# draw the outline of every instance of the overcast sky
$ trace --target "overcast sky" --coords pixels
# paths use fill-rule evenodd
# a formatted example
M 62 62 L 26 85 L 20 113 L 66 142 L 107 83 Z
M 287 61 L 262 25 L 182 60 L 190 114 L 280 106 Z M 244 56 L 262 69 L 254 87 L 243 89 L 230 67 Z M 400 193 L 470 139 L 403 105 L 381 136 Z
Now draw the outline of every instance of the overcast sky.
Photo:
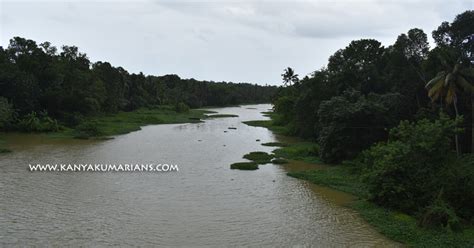
M 290 65 L 302 76 L 326 65 L 328 57 L 338 49 L 345 47 L 351 40 L 363 38 L 374 38 L 386 45 L 393 44 L 397 36 L 415 27 L 423 29 L 431 39 L 431 32 L 443 21 L 452 21 L 457 14 L 469 9 L 474 9 L 474 0 L 363 0 L 265 1 L 249 0 L 227 1 L 144 1 L 10 1 L 0 0 L 0 44 L 5 47 L 13 36 L 21 36 L 38 42 L 49 41 L 59 47 L 64 44 L 78 46 L 82 52 L 87 53 L 91 61 L 107 61 L 116 66 L 122 66 L 130 72 L 158 75 L 175 73 L 184 78 L 194 78 L 204 80 L 280 84 L 282 70 Z

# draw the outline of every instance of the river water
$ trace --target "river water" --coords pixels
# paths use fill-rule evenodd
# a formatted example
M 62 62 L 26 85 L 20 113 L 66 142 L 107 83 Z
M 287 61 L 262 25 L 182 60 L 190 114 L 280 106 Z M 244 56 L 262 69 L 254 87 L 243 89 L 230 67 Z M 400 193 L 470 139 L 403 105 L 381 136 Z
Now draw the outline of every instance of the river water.
M 258 171 L 229 170 L 230 163 L 244 161 L 241 156 L 252 151 L 262 151 L 271 152 L 274 148 L 260 145 L 265 142 L 277 141 L 277 137 L 265 128 L 247 126 L 240 122 L 248 120 L 267 119 L 260 113 L 269 109 L 271 105 L 253 105 L 249 106 L 210 109 L 220 113 L 237 114 L 239 118 L 226 118 L 207 120 L 203 123 L 159 125 L 146 126 L 140 131 L 118 136 L 113 139 L 104 141 L 92 141 L 48 138 L 42 135 L 7 134 L 5 139 L 14 152 L 0 156 L 0 246 L 28 245 L 47 246 L 191 246 L 251 246 L 286 247 L 290 246 L 333 247 L 384 247 L 397 245 L 376 232 L 353 211 L 343 205 L 352 199 L 349 195 L 286 176 L 289 170 L 307 169 L 314 166 L 298 162 L 287 165 L 261 165 Z M 156 173 L 150 172 L 28 172 L 29 163 L 159 163 L 178 164 L 179 172 Z

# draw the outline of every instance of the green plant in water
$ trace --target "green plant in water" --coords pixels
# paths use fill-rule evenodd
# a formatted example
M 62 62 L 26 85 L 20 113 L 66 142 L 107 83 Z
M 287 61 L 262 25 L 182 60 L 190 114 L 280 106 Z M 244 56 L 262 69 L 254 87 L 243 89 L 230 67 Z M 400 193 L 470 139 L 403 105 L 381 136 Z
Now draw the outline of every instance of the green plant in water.
M 258 168 L 258 164 L 254 162 L 237 162 L 239 163 L 235 163 L 231 164 L 230 168 L 232 169 L 247 170 L 257 170 Z
M 280 158 L 274 158 L 274 159 L 270 161 L 274 164 L 287 164 L 288 162 L 288 160 Z
M 243 158 L 248 159 L 254 162 L 259 164 L 263 164 L 270 163 L 271 161 L 274 157 L 274 155 L 269 154 L 265 152 L 258 151 L 256 152 L 252 152 L 247 154 L 243 156 Z

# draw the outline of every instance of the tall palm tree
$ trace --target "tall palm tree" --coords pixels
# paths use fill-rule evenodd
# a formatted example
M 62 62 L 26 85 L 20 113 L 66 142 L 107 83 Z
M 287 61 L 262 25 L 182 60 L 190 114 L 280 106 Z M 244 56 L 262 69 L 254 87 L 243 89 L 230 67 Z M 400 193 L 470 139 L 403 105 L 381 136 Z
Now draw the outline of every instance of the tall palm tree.
M 299 82 L 298 75 L 299 74 L 295 74 L 294 70 L 292 68 L 288 67 L 289 68 L 285 69 L 283 74 L 281 74 L 282 78 L 283 78 L 283 82 L 284 86 L 291 86 L 292 82 L 293 84 L 297 84 Z
M 474 75 L 474 70 L 470 67 L 465 67 L 459 60 L 453 67 L 448 65 L 443 59 L 442 62 L 445 65 L 446 69 L 438 73 L 438 75 L 427 83 L 425 87 L 429 90 L 428 93 L 433 102 L 439 99 L 442 103 L 444 99 L 445 105 L 453 105 L 455 112 L 457 118 L 459 115 L 457 103 L 458 97 L 458 93 L 463 92 L 467 93 L 471 95 L 472 115 L 472 126 L 473 130 L 472 141 L 472 150 L 474 153 L 474 85 L 468 82 L 467 78 Z M 456 149 L 458 156 L 460 153 L 458 136 L 457 133 L 455 137 L 456 145 Z

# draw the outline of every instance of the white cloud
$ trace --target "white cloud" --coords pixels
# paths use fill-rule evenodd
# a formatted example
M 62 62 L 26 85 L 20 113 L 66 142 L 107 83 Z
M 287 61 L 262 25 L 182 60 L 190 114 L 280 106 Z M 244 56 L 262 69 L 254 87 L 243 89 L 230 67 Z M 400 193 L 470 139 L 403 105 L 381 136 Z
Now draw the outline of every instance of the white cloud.
M 41 42 L 47 40 L 56 45 L 66 44 L 79 46 L 94 61 L 99 60 L 108 61 L 117 66 L 122 66 L 132 72 L 142 71 L 147 74 L 157 74 L 176 73 L 184 77 L 193 77 L 199 79 L 254 82 L 259 83 L 279 83 L 281 71 L 288 66 L 293 66 L 301 76 L 326 64 L 328 57 L 338 49 L 342 48 L 355 38 L 375 38 L 387 45 L 392 44 L 398 35 L 414 27 L 423 28 L 428 35 L 443 21 L 452 21 L 455 15 L 473 7 L 471 0 L 442 1 L 438 0 L 392 1 L 373 0 L 301 1 L 257 1 L 253 0 L 205 1 L 143 1 L 138 2 L 118 1 L 58 1 L 38 2 L 26 1 L 14 2 L 0 1 L 0 44 L 5 45 L 12 36 L 21 36 Z

